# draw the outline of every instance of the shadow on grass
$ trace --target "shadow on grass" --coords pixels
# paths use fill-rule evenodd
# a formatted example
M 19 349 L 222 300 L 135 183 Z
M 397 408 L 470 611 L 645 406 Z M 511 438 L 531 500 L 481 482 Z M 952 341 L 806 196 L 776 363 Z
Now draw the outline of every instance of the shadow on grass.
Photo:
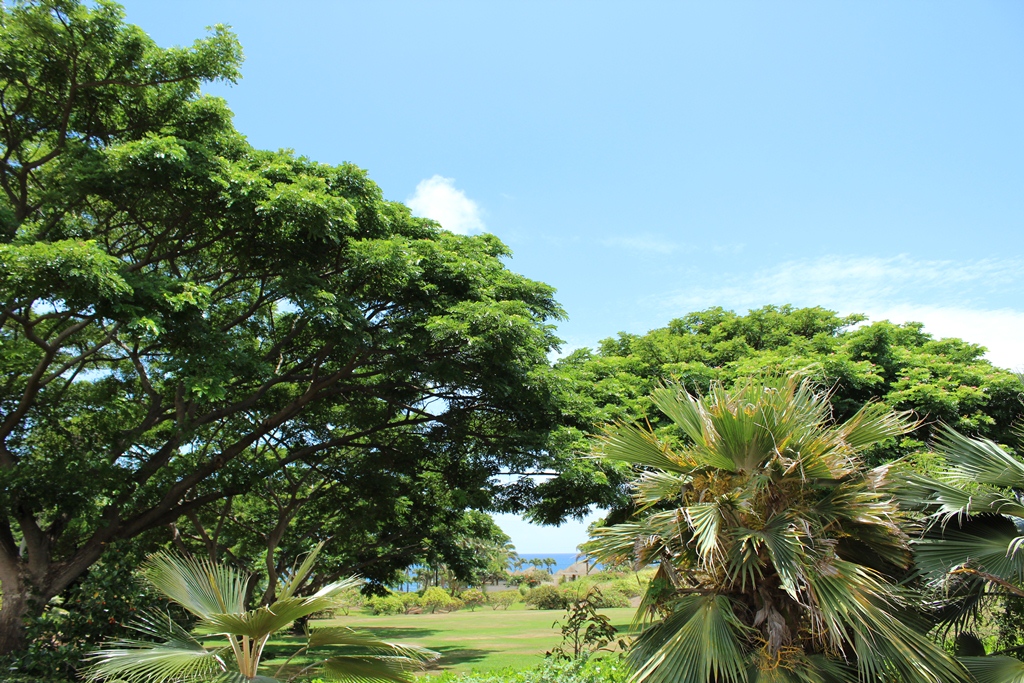
M 441 653 L 441 659 L 435 662 L 429 667 L 431 670 L 463 664 L 471 663 L 480 661 L 497 650 L 463 648 L 456 646 L 441 646 L 430 648 Z
M 427 666 L 428 671 L 437 672 L 446 668 L 481 661 L 496 650 L 462 648 L 457 646 L 439 646 L 430 648 L 442 654 L 440 659 Z M 269 643 L 265 648 L 261 673 L 265 675 L 273 675 L 289 656 L 295 652 L 295 646 L 291 644 Z M 304 666 L 331 656 L 331 647 L 318 648 L 316 657 L 300 656 L 284 667 L 283 674 L 285 678 L 298 673 Z M 426 636 L 436 631 L 429 629 L 397 629 L 373 629 L 378 637 L 384 637 L 382 633 L 391 632 L 409 637 L 409 631 L 423 631 Z
M 370 632 L 376 637 L 385 640 L 396 642 L 403 642 L 403 639 L 410 639 L 425 638 L 441 632 L 439 629 L 416 627 L 370 627 L 360 626 L 355 630 Z

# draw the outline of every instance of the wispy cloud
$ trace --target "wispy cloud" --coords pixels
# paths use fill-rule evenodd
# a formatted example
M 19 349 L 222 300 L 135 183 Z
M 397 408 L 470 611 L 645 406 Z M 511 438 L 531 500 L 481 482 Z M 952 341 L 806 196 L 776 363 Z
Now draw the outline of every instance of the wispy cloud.
M 446 229 L 459 234 L 468 234 L 485 230 L 485 225 L 482 219 L 479 205 L 467 197 L 463 191 L 456 188 L 454 179 L 435 175 L 418 183 L 413 195 L 407 199 L 406 203 L 415 215 L 432 219 L 438 222 Z
M 613 237 L 602 240 L 601 245 L 625 249 L 632 251 L 665 254 L 670 254 L 679 251 L 682 247 L 678 244 L 655 236 L 643 234 L 629 237 Z
M 988 347 L 990 360 L 1003 367 L 1024 368 L 1024 310 L 990 305 L 993 291 L 1024 291 L 1024 261 L 1017 259 L 991 259 L 960 262 L 944 260 L 920 260 L 902 255 L 890 258 L 829 256 L 816 259 L 791 261 L 746 275 L 721 277 L 714 286 L 696 286 L 644 301 L 648 305 L 674 315 L 715 305 L 741 310 L 769 304 L 820 305 L 845 313 L 860 312 L 875 320 L 888 319 L 898 322 L 914 321 L 924 323 L 926 330 L 937 336 L 955 336 Z

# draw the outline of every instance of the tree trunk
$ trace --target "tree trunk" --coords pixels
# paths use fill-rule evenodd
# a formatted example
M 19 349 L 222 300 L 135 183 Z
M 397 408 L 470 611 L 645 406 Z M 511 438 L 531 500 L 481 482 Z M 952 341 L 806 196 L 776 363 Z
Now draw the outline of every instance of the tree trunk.
M 292 633 L 295 635 L 305 635 L 310 620 L 310 616 L 301 617 L 293 622 L 292 629 Z
M 30 589 L 25 583 L 9 580 L 3 582 L 0 586 L 2 593 L 2 605 L 0 605 L 0 656 L 10 654 L 23 649 L 27 645 L 26 641 L 24 619 L 35 601 L 31 600 Z

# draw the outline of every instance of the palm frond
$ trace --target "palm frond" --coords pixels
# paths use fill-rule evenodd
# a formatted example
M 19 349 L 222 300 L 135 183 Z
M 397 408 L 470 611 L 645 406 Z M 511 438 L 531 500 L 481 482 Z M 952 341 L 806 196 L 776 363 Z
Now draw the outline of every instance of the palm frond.
M 702 565 L 714 565 L 723 558 L 724 553 L 719 537 L 719 530 L 724 517 L 717 503 L 705 503 L 683 508 L 683 512 L 690 527 L 693 531 L 693 539 L 696 544 L 696 549 Z
M 955 519 L 960 519 L 979 514 L 1000 514 L 1024 518 L 1024 506 L 1017 500 L 993 489 L 971 485 L 967 486 L 913 473 L 906 473 L 897 479 L 895 477 L 890 489 L 902 505 L 910 509 L 930 513 L 933 523 L 946 524 Z
M 905 434 L 915 428 L 916 424 L 911 418 L 911 411 L 895 412 L 888 406 L 880 402 L 871 402 L 866 404 L 855 414 L 839 427 L 838 432 L 849 447 L 859 450 L 889 438 L 893 438 Z
M 641 511 L 653 506 L 664 503 L 665 501 L 678 499 L 682 494 L 685 485 L 692 480 L 692 476 L 659 470 L 649 470 L 641 473 L 635 484 L 635 493 L 633 497 Z
M 159 553 L 150 557 L 141 569 L 142 574 L 157 590 L 195 615 L 204 618 L 210 615 L 245 611 L 246 585 L 250 577 L 232 568 L 205 560 L 168 553 Z
M 1004 451 L 996 444 L 988 439 L 966 437 L 950 427 L 944 425 L 936 438 L 936 451 L 944 457 L 947 467 L 945 479 L 954 483 L 980 484 L 1003 488 L 1018 488 L 1024 486 L 1024 463 Z
M 705 436 L 708 426 L 707 419 L 700 402 L 675 385 L 656 388 L 650 395 L 653 404 L 667 416 L 695 443 L 701 443 L 705 440 Z
M 966 680 L 965 672 L 943 649 L 912 625 L 903 609 L 901 596 L 880 577 L 869 569 L 840 560 L 834 560 L 832 570 L 807 575 L 807 580 L 821 613 L 822 624 L 832 638 L 832 646 L 842 651 L 851 645 L 856 653 L 857 666 L 864 680 L 886 679 L 887 672 L 895 672 L 905 681 L 920 681 L 924 683 L 952 683 Z
M 683 474 L 690 472 L 694 464 L 682 462 L 676 458 L 668 446 L 664 444 L 650 431 L 628 424 L 619 424 L 607 430 L 602 439 L 604 446 L 600 455 L 606 459 L 622 461 L 637 465 L 657 468 L 671 472 Z
M 1006 656 L 993 655 L 982 657 L 961 657 L 960 661 L 972 676 L 974 683 L 1024 683 L 1024 662 L 1014 658 Z
M 1011 582 L 1024 580 L 1024 552 L 1020 547 L 1022 535 L 1015 523 L 1006 517 L 995 515 L 983 515 L 964 520 L 961 524 L 951 523 L 945 527 L 934 526 L 924 537 L 915 543 L 915 553 L 920 571 L 933 580 L 940 578 L 949 572 L 964 568 L 971 568 Z
M 737 631 L 739 624 L 726 597 L 711 595 L 690 595 L 682 598 L 675 606 L 675 611 L 662 622 L 649 628 L 640 635 L 626 659 L 635 671 L 633 679 L 639 683 L 706 683 L 711 680 L 720 683 L 746 683 L 746 666 Z
M 802 542 L 792 519 L 787 514 L 778 514 L 773 517 L 760 532 L 760 536 L 768 550 L 773 566 L 780 579 L 783 589 L 795 600 L 799 599 L 799 594 L 804 574 L 802 570 L 804 550 Z
M 415 680 L 415 672 L 423 669 L 423 663 L 401 656 L 391 657 L 385 656 L 359 655 L 347 656 L 343 655 L 329 658 L 315 669 L 325 679 L 343 681 L 358 681 L 362 683 L 407 683 Z
M 616 564 L 633 559 L 637 567 L 656 561 L 665 547 L 663 539 L 651 534 L 646 525 L 637 523 L 625 523 L 607 527 L 600 527 L 594 530 L 589 541 L 582 545 L 582 549 L 598 563 L 609 564 Z
M 324 542 L 320 542 L 306 555 L 299 567 L 293 569 L 281 578 L 280 585 L 278 592 L 278 598 L 285 599 L 293 597 L 302 584 L 306 579 L 314 566 L 317 557 L 324 546 Z
M 227 663 L 224 656 L 228 650 L 224 648 L 209 650 L 166 615 L 156 612 L 141 617 L 132 627 L 150 637 L 162 638 L 162 642 L 134 640 L 121 640 L 113 642 L 103 649 L 86 656 L 87 667 L 83 675 L 87 681 L 120 680 L 126 683 L 161 683 L 165 681 L 207 681 L 227 671 Z

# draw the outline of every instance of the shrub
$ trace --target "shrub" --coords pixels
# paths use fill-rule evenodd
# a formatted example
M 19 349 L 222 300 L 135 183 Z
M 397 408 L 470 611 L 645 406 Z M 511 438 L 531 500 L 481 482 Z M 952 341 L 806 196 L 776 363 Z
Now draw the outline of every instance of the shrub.
M 642 586 L 638 578 L 625 578 L 614 581 L 608 588 L 608 590 L 614 590 L 620 592 L 628 598 L 640 596 L 645 591 L 645 586 Z
M 527 605 L 531 605 L 537 609 L 554 610 L 560 610 L 566 608 L 568 601 L 566 595 L 554 586 L 548 585 L 543 585 L 531 590 L 527 595 L 525 601 Z
M 596 612 L 606 600 L 600 590 L 595 586 L 574 596 L 568 605 L 564 621 L 554 623 L 561 627 L 562 641 L 556 648 L 548 652 L 546 656 L 562 659 L 574 660 L 606 648 L 615 638 L 617 630 L 612 624 L 608 616 Z M 619 646 L 626 647 L 625 642 L 620 639 Z
M 420 596 L 414 592 L 404 592 L 397 596 L 401 599 L 405 613 L 411 613 L 413 609 L 420 607 Z
M 489 601 L 492 606 L 492 609 L 496 610 L 500 608 L 506 610 L 512 605 L 519 601 L 521 597 L 518 591 L 509 590 L 492 593 Z
M 473 611 L 477 607 L 487 602 L 487 597 L 485 593 L 478 589 L 468 589 L 461 594 L 460 597 L 465 604 L 466 607 Z
M 374 615 L 392 615 L 405 613 L 405 609 L 401 599 L 397 596 L 392 594 L 384 596 L 374 596 L 368 601 L 367 606 Z
M 437 587 L 432 587 L 427 589 L 420 598 L 419 603 L 423 608 L 429 610 L 430 613 L 434 613 L 438 609 L 451 609 L 453 599 L 444 589 Z
M 597 608 L 618 608 L 630 606 L 630 601 L 628 597 L 620 591 L 613 587 L 609 587 L 602 591 L 595 591 L 592 599 Z
M 340 595 L 336 603 L 336 609 L 341 611 L 345 616 L 349 615 L 350 611 L 361 609 L 365 603 L 365 599 L 357 589 L 352 589 Z M 332 618 L 334 610 L 330 610 Z
M 465 603 L 460 597 L 452 596 L 449 604 L 446 609 L 451 612 L 457 611 L 465 607 Z

